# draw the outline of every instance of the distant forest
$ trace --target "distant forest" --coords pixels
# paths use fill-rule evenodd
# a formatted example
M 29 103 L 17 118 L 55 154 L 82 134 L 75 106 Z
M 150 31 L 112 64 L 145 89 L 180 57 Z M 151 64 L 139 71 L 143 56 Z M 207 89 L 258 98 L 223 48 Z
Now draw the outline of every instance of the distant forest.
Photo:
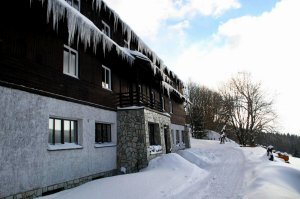
M 287 134 L 271 133 L 260 133 L 257 137 L 255 141 L 258 144 L 266 146 L 270 145 L 274 146 L 274 149 L 278 151 L 285 152 L 286 152 L 294 156 L 295 157 L 299 157 L 300 159 L 300 137 L 296 135 Z

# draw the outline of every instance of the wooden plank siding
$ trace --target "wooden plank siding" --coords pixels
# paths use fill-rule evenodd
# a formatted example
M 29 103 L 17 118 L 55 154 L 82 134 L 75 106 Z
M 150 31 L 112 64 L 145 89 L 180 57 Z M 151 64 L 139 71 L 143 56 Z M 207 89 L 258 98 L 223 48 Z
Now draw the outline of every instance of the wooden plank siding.
M 63 74 L 63 47 L 67 42 L 67 35 L 68 35 L 66 23 L 62 21 L 59 24 L 58 31 L 53 30 L 51 20 L 47 24 L 46 13 L 46 6 L 42 7 L 40 3 L 35 2 L 30 6 L 29 1 L 23 1 L 16 3 L 5 1 L 0 9 L 0 50 L 0 81 L 11 83 L 24 86 L 59 95 L 87 102 L 116 110 L 117 106 L 117 94 L 121 92 L 135 92 L 141 86 L 143 94 L 150 97 L 152 90 L 155 94 L 155 99 L 159 102 L 164 95 L 165 103 L 165 111 L 170 113 L 169 101 L 169 97 L 162 91 L 160 81 L 145 63 L 138 63 L 133 66 L 131 66 L 116 55 L 115 49 L 108 53 L 106 52 L 104 57 L 100 47 L 98 48 L 96 56 L 92 51 L 92 47 L 85 50 L 81 43 L 77 46 L 76 42 L 71 47 L 78 51 L 79 71 L 78 78 L 76 78 Z M 121 30 L 121 25 L 118 24 L 118 31 L 114 31 L 112 17 L 103 9 L 99 12 L 94 11 L 91 6 L 92 0 L 83 0 L 81 3 L 81 13 L 94 22 L 101 31 L 102 27 L 101 19 L 111 26 L 112 39 L 121 46 L 124 45 L 124 37 Z M 183 102 L 177 102 L 172 99 L 173 107 L 173 114 L 171 114 L 171 122 L 177 124 L 185 125 L 185 114 L 183 106 Z M 102 88 L 102 64 L 111 69 L 112 79 L 112 91 Z M 7 13 L 5 11 L 9 7 L 14 8 L 14 12 Z M 132 41 L 131 46 L 132 49 L 137 49 L 137 44 Z

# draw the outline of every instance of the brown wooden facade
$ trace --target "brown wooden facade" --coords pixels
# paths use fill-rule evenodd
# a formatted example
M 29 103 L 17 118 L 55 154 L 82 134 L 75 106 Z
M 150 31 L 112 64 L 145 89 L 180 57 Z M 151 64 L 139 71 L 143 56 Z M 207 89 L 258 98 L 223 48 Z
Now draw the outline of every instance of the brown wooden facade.
M 143 60 L 136 59 L 133 65 L 131 65 L 118 56 L 115 47 L 108 53 L 104 53 L 99 47 L 96 54 L 91 48 L 85 49 L 83 45 L 80 41 L 74 41 L 71 47 L 78 51 L 78 78 L 72 77 L 63 73 L 63 51 L 64 45 L 68 43 L 68 33 L 66 22 L 61 20 L 57 30 L 53 29 L 51 20 L 47 24 L 46 6 L 37 1 L 26 1 L 6 1 L 2 3 L 0 10 L 0 84 L 3 86 L 8 86 L 47 96 L 81 103 L 112 110 L 117 110 L 117 107 L 135 106 L 147 106 L 153 109 L 163 112 L 170 112 L 170 105 L 169 100 L 172 100 L 173 112 L 171 115 L 171 122 L 175 124 L 185 125 L 184 99 L 172 92 L 169 97 L 166 90 L 162 88 L 162 77 L 158 74 L 154 76 L 150 64 Z M 88 18 L 101 30 L 102 28 L 102 20 L 111 27 L 111 39 L 121 46 L 125 45 L 124 40 L 124 36 L 121 30 L 121 22 L 117 24 L 117 31 L 114 31 L 114 23 L 108 9 L 101 8 L 100 12 L 94 9 L 91 0 L 83 0 L 81 4 L 80 12 Z M 111 69 L 111 91 L 102 87 L 102 64 Z M 169 75 L 173 85 L 179 92 L 183 93 L 183 86 L 180 80 Z M 131 41 L 130 50 L 137 50 L 137 42 Z

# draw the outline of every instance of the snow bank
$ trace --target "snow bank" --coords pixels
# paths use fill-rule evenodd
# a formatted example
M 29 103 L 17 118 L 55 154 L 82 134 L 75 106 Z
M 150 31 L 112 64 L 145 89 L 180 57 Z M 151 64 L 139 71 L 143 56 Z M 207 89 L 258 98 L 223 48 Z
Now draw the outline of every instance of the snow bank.
M 151 160 L 147 168 L 138 173 L 117 176 L 96 180 L 85 184 L 75 188 L 47 196 L 42 198 L 72 199 L 91 198 L 109 198 L 116 199 L 120 198 L 124 199 L 135 198 L 151 199 L 174 198 L 238 198 L 251 199 L 270 198 L 274 199 L 285 198 L 300 198 L 300 159 L 296 158 L 290 157 L 290 164 L 285 163 L 275 157 L 275 161 L 269 161 L 266 154 L 266 149 L 259 147 L 241 147 L 234 143 L 219 144 L 219 141 L 203 140 L 195 139 L 191 138 L 192 148 L 187 150 L 178 151 L 179 154 L 166 154 Z
M 300 198 L 300 170 L 296 170 L 296 169 L 285 166 L 275 165 L 264 166 L 266 165 L 255 168 L 257 169 L 254 172 L 254 179 L 250 185 L 246 194 L 249 199 L 266 198 L 279 199 L 283 198 L 290 199 Z
M 270 198 L 274 199 L 285 198 L 300 198 L 300 163 L 300 158 L 290 158 L 292 164 L 287 164 L 275 155 L 274 161 L 269 161 L 266 153 L 266 149 L 259 147 L 253 147 L 255 148 L 248 147 L 244 147 L 240 149 L 242 149 L 247 159 L 249 169 L 246 176 L 247 190 L 245 194 L 246 198 L 252 199 L 261 198 Z
M 183 191 L 192 185 L 204 179 L 207 175 L 205 171 L 176 154 L 168 154 L 151 160 L 148 167 L 139 173 L 111 177 L 93 181 L 72 189 L 64 191 L 48 196 L 42 197 L 44 199 L 56 198 L 71 199 L 94 198 L 109 198 L 118 199 L 141 198 L 145 199 L 162 198 L 173 198 L 173 196 Z
M 220 162 L 220 158 L 215 155 L 215 153 L 203 150 L 204 151 L 192 149 L 188 149 L 186 150 L 177 151 L 179 152 L 177 153 L 187 160 L 204 169 L 210 166 L 219 162 Z
M 198 148 L 209 145 L 214 145 L 219 143 L 219 141 L 211 140 L 206 140 L 196 139 L 191 137 L 190 139 L 191 143 L 191 147 L 194 148 Z

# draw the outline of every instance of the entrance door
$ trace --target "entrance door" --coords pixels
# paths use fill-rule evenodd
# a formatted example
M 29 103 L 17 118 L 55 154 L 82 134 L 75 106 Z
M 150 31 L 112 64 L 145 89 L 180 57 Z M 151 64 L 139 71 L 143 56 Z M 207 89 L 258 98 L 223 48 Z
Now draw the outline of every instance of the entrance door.
M 171 147 L 170 139 L 169 132 L 169 126 L 166 126 L 165 124 L 164 129 L 164 137 L 165 141 L 166 153 L 171 153 L 170 147 Z

